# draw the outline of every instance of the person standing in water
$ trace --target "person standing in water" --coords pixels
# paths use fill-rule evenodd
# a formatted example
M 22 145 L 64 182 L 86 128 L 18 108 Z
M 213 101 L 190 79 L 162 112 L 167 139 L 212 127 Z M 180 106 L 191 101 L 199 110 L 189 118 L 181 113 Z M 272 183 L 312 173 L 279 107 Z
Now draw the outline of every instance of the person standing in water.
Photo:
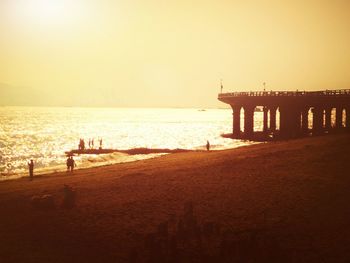
M 29 163 L 28 161 L 29 172 L 30 180 L 34 179 L 33 178 L 34 168 L 34 163 L 32 158 Z
M 99 147 L 100 151 L 102 148 L 102 138 L 100 138 L 99 143 L 100 146 Z
M 210 144 L 208 140 L 207 141 L 206 148 L 208 152 L 210 149 Z

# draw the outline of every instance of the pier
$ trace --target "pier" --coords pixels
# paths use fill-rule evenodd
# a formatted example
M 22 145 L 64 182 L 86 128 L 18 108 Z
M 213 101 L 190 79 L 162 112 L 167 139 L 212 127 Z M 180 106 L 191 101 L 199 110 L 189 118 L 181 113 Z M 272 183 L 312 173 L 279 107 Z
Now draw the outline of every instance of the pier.
M 317 135 L 330 132 L 343 130 L 350 131 L 350 89 L 344 89 L 342 90 L 304 91 L 270 91 L 219 93 L 218 100 L 230 105 L 233 111 L 233 128 L 231 137 L 236 138 L 255 139 L 258 133 L 260 137 L 269 138 L 292 138 L 310 135 Z M 254 125 L 254 112 L 257 107 L 263 108 L 263 130 L 256 133 Z M 241 111 L 244 111 L 243 120 L 241 120 Z M 241 126 L 245 126 L 243 130 Z

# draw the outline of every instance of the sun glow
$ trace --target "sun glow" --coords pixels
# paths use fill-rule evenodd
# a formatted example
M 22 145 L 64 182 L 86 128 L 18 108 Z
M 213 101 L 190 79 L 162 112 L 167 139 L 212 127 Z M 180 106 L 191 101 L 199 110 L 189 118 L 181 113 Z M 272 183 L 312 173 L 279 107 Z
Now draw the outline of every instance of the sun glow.
M 141 1 L 119 0 L 0 0 L 0 105 L 84 106 L 155 107 L 222 107 L 216 98 L 220 88 L 220 78 L 224 79 L 224 92 L 237 91 L 263 90 L 262 83 L 266 81 L 268 90 L 305 90 L 344 89 L 350 86 L 350 30 L 350 1 L 304 1 L 300 0 L 278 1 L 273 0 L 231 1 L 163 1 L 155 0 Z
M 19 0 L 11 2 L 11 7 L 12 13 L 17 20 L 17 22 L 32 23 L 36 24 L 45 25 L 60 24 L 64 24 L 69 22 L 79 14 L 79 8 L 78 1 L 60 0 Z

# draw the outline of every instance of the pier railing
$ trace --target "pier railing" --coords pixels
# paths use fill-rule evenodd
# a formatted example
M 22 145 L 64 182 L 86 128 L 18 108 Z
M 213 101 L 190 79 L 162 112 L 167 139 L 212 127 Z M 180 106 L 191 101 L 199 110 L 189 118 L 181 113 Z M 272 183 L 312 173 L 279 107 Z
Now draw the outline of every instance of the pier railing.
M 219 93 L 219 98 L 228 97 L 244 97 L 277 96 L 336 96 L 334 97 L 343 96 L 350 96 L 350 89 L 342 89 L 338 90 L 334 90 L 312 91 L 260 91 L 238 92 L 223 93 Z

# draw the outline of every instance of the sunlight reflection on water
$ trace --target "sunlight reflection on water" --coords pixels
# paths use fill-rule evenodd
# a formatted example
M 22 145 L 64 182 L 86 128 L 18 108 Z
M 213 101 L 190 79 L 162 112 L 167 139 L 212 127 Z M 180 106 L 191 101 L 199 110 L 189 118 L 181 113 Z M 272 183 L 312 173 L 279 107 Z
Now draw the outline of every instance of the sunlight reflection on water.
M 222 138 L 220 135 L 224 133 L 230 133 L 232 129 L 232 109 L 209 109 L 204 111 L 196 109 L 168 109 L 114 108 L 55 108 L 33 107 L 0 107 L 0 174 L 5 175 L 17 175 L 27 172 L 27 161 L 33 157 L 35 161 L 36 172 L 45 172 L 65 169 L 65 151 L 78 148 L 79 138 L 84 138 L 87 144 L 89 138 L 94 138 L 95 148 L 98 148 L 98 138 L 103 138 L 103 148 L 127 149 L 140 147 L 157 148 L 167 148 L 204 149 L 206 139 L 210 141 L 213 149 L 235 148 L 247 142 Z M 120 153 L 116 154 L 95 156 L 79 156 L 75 158 L 79 168 L 122 162 L 154 157 L 156 155 L 148 155 L 130 156 Z M 260 130 L 262 123 L 262 113 L 256 111 L 255 126 Z M 9 176 L 0 176 L 2 178 Z

